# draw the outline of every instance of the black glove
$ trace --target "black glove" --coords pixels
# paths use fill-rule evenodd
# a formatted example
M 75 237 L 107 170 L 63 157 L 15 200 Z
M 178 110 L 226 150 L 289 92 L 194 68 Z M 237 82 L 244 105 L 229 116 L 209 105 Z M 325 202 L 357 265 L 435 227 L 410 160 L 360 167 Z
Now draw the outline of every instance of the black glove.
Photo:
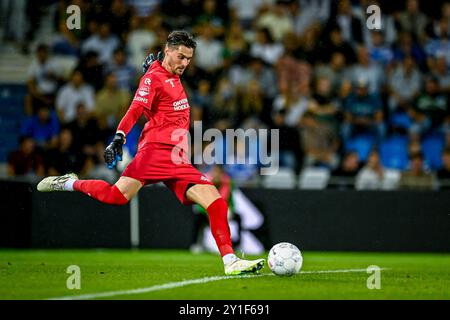
M 104 151 L 104 158 L 107 165 L 109 169 L 113 169 L 116 165 L 118 161 L 122 161 L 122 157 L 123 153 L 122 147 L 125 142 L 125 136 L 121 133 L 116 133 L 113 140 Z
M 146 73 L 148 69 L 154 61 L 158 60 L 158 61 L 162 62 L 164 58 L 164 56 L 163 52 L 159 51 L 157 54 L 156 58 L 153 53 L 151 53 L 147 56 L 142 64 L 142 70 L 144 74 Z

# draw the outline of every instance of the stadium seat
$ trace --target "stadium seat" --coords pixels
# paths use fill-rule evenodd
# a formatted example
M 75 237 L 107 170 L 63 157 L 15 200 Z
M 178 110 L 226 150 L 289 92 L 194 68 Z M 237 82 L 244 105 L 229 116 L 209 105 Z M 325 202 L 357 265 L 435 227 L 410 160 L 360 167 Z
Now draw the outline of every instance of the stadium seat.
M 13 97 L 18 96 L 25 96 L 27 92 L 27 88 L 26 85 L 16 84 L 0 84 L 0 98 L 4 98 L 9 96 Z
M 299 189 L 324 189 L 327 187 L 330 176 L 330 171 L 326 168 L 305 168 L 301 173 L 299 179 Z
M 289 168 L 279 168 L 277 174 L 273 175 L 269 175 L 264 178 L 262 182 L 263 187 L 267 188 L 282 189 L 292 189 L 296 187 L 296 180 L 297 180 L 295 172 Z
M 358 154 L 361 161 L 365 162 L 367 159 L 374 145 L 374 137 L 370 135 L 361 134 L 351 139 L 345 143 L 345 151 L 349 152 L 350 151 L 356 151 Z
M 9 120 L 14 120 L 25 117 L 24 116 L 24 105 L 23 101 L 18 102 L 13 102 L 9 99 L 1 99 L 0 97 L 0 117 L 3 119 L 7 118 Z
M 436 170 L 442 168 L 442 160 L 441 158 L 444 147 L 444 140 L 442 136 L 438 135 L 431 135 L 424 138 L 422 142 L 422 149 L 424 156 L 424 160 L 428 167 L 432 170 Z
M 0 122 L 1 132 L 14 132 L 20 129 L 20 121 L 18 121 L 15 117 L 11 117 L 5 116 L 4 115 L 0 113 Z
M 394 136 L 389 138 L 380 145 L 380 155 L 381 161 L 384 167 L 388 168 L 393 169 L 405 170 L 408 165 L 408 138 L 403 136 Z
M 412 121 L 409 115 L 405 112 L 397 112 L 393 114 L 392 114 L 390 118 L 390 124 L 392 127 L 401 128 L 408 130 L 410 127 L 412 123 Z

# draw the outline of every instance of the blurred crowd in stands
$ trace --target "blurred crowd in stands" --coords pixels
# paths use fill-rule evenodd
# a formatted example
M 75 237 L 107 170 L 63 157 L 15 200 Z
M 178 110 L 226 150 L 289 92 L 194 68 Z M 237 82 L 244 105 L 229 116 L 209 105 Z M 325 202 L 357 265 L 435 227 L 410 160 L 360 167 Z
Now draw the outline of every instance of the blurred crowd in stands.
M 20 44 L 33 60 L 28 73 L 28 92 L 24 105 L 27 116 L 22 125 L 20 149 L 11 153 L 9 160 L 10 175 L 53 175 L 74 171 L 85 177 L 100 177 L 113 181 L 118 173 L 107 169 L 103 162 L 103 152 L 131 101 L 141 75 L 141 64 L 147 54 L 161 50 L 170 31 L 182 28 L 193 33 L 198 44 L 194 59 L 182 78 L 190 101 L 192 122 L 201 120 L 204 128 L 280 129 L 280 166 L 298 175 L 306 168 L 326 168 L 334 176 L 356 178 L 356 188 L 379 189 L 387 169 L 401 172 L 400 187 L 434 189 L 438 179 L 450 179 L 450 2 L 410 0 L 400 1 L 352 0 L 165 0 L 59 1 L 54 19 L 54 35 L 50 41 L 31 48 L 26 47 L 39 23 L 39 12 L 54 1 L 29 1 L 23 12 L 31 27 L 17 36 L 16 32 L 6 32 L 5 37 Z M 225 167 L 227 173 L 238 182 L 244 183 L 258 178 L 258 164 Z M 66 9 L 71 3 L 81 7 L 81 30 L 68 30 Z M 368 16 L 366 9 L 370 4 L 381 7 L 381 29 L 370 30 L 366 23 Z M 55 56 L 71 59 L 75 62 L 69 74 L 63 74 L 55 60 Z M 136 151 L 133 146 L 146 119 L 141 119 L 128 138 L 131 157 Z M 4 20 L 6 30 L 15 25 L 10 18 Z

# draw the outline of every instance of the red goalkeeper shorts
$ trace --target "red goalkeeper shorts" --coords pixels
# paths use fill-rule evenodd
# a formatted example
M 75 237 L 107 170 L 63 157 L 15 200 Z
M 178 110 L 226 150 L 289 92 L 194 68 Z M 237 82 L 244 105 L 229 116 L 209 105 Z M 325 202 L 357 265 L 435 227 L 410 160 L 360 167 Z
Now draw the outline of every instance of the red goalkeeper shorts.
M 129 164 L 122 174 L 122 176 L 130 177 L 139 181 L 144 185 L 152 184 L 162 182 L 172 191 L 173 191 L 182 204 L 186 205 L 193 204 L 186 196 L 186 189 L 192 185 L 199 184 L 206 184 L 213 185 L 208 178 L 195 168 L 189 161 L 186 151 L 176 146 L 159 143 L 147 143 L 144 148 L 140 149 L 133 160 Z

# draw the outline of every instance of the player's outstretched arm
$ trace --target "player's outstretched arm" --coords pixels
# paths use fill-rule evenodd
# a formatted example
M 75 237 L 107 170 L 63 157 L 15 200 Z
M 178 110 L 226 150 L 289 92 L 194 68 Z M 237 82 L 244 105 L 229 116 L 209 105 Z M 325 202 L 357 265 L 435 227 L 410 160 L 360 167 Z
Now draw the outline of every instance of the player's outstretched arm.
M 142 114 L 146 105 L 150 108 L 156 91 L 153 83 L 153 90 L 150 89 L 150 84 L 146 82 L 147 76 L 145 75 L 141 80 L 140 87 L 132 103 L 127 112 L 120 122 L 113 140 L 105 150 L 104 155 L 105 161 L 109 168 L 111 169 L 115 167 L 118 161 L 122 161 L 122 148 L 126 141 L 126 137 L 129 132 Z M 142 65 L 144 74 L 149 69 L 153 62 L 163 60 L 164 56 L 162 52 L 157 52 L 159 53 L 155 56 L 151 54 L 147 56 Z M 151 93 L 143 99 L 140 88 L 145 87 L 146 91 Z

